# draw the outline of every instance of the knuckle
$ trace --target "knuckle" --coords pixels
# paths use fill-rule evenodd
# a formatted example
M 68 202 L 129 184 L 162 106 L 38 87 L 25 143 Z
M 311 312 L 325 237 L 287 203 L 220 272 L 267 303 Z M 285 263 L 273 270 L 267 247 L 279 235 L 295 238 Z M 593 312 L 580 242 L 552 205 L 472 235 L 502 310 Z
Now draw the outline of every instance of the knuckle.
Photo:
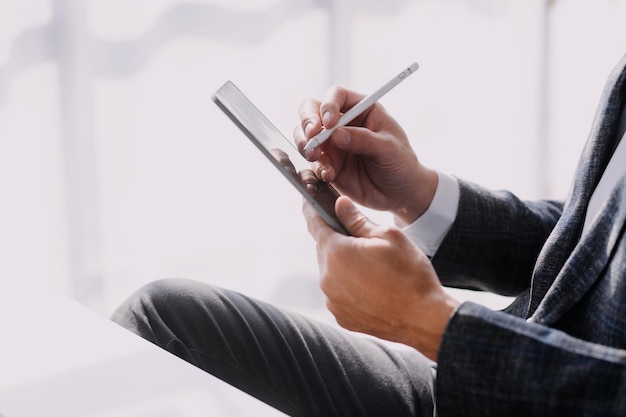
M 326 295 L 327 299 L 327 307 L 329 307 L 329 303 L 333 304 L 330 300 L 332 293 L 332 282 L 327 277 L 323 277 L 320 281 L 320 287 L 323 293 Z
M 386 228 L 383 232 L 383 236 L 388 240 L 392 242 L 400 242 L 406 239 L 406 237 L 403 231 L 399 228 L 394 226 L 391 226 Z

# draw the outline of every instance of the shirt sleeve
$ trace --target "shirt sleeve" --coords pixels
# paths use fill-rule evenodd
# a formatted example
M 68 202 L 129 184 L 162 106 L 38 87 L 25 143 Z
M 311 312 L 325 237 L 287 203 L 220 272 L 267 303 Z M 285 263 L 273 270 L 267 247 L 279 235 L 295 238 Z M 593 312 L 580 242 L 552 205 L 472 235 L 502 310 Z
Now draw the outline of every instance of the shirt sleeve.
M 449 175 L 438 172 L 438 185 L 433 199 L 429 207 L 424 214 L 415 221 L 403 229 L 404 233 L 429 257 L 434 256 L 453 223 L 456 218 L 459 200 L 459 185 L 457 179 Z

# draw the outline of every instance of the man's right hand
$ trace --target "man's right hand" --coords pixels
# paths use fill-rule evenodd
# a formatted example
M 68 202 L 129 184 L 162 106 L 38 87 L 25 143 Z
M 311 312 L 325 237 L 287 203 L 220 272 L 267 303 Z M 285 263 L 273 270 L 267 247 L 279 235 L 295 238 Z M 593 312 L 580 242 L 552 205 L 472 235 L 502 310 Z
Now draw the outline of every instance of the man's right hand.
M 377 210 L 389 211 L 406 223 L 411 223 L 425 212 L 433 198 L 437 185 L 437 172 L 421 164 L 410 145 L 406 134 L 396 120 L 392 118 L 380 104 L 376 103 L 353 121 L 349 126 L 337 129 L 327 141 L 318 148 L 305 155 L 312 163 L 313 169 L 318 177 L 331 184 L 341 193 L 349 196 L 359 204 Z M 331 128 L 336 124 L 340 116 L 365 96 L 338 86 L 330 89 L 323 101 L 309 99 L 303 102 L 299 109 L 300 123 L 295 129 L 294 135 L 297 146 L 301 152 L 308 141 L 323 128 Z

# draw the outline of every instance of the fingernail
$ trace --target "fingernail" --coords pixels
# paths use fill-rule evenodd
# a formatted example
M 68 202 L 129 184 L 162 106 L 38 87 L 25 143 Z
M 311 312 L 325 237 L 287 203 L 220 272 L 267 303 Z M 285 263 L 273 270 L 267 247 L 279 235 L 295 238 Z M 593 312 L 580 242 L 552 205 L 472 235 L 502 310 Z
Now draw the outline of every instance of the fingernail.
M 306 191 L 310 194 L 315 195 L 313 194 L 317 193 L 317 185 L 313 183 L 306 183 L 305 185 Z
M 313 125 L 313 123 L 312 122 L 308 122 L 305 126 L 304 131 L 306 137 L 310 137 L 310 131 Z
M 321 181 L 322 180 L 326 182 L 327 172 L 327 170 L 326 169 L 322 169 L 320 172 Z
M 312 156 L 314 152 L 314 149 L 308 149 L 304 151 L 304 156 L 308 159 L 310 159 Z
M 331 122 L 332 115 L 331 115 L 330 111 L 327 111 L 323 113 L 322 120 L 323 125 L 326 126 Z

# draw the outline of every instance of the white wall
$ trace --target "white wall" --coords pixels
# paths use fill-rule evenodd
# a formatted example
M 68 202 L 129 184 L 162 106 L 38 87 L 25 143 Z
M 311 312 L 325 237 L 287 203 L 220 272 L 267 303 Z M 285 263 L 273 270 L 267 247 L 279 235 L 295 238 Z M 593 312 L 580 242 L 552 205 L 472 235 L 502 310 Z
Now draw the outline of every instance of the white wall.
M 418 74 L 383 99 L 383 104 L 403 123 L 424 163 L 494 188 L 509 188 L 524 197 L 564 197 L 578 152 L 583 145 L 605 78 L 626 48 L 618 28 L 626 15 L 626 2 L 615 0 L 556 0 L 546 16 L 541 0 L 415 0 L 338 2 L 328 11 L 312 1 L 278 1 L 31 0 L 1 2 L 0 11 L 0 274 L 3 284 L 18 280 L 61 290 L 106 315 L 139 285 L 160 277 L 181 276 L 205 280 L 326 318 L 318 286 L 314 247 L 300 214 L 300 198 L 211 102 L 210 96 L 227 78 L 235 81 L 288 137 L 297 121 L 297 105 L 308 96 L 321 96 L 329 85 L 338 82 L 367 93 L 415 59 L 422 65 Z M 480 299 L 496 307 L 499 299 Z

